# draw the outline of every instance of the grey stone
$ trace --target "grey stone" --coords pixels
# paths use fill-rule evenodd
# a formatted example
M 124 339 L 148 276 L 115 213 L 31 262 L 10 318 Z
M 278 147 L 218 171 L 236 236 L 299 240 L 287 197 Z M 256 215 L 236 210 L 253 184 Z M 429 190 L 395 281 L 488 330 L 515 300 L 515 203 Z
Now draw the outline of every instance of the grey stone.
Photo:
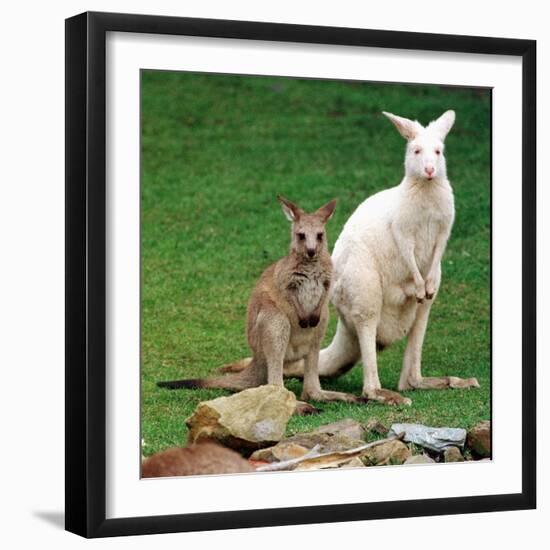
M 389 437 L 405 432 L 403 441 L 411 442 L 421 446 L 435 451 L 442 452 L 446 447 L 451 446 L 463 447 L 466 439 L 466 430 L 459 428 L 454 428 L 442 427 L 440 428 L 430 427 L 418 424 L 412 424 L 403 423 L 399 424 L 393 424 L 388 435 Z

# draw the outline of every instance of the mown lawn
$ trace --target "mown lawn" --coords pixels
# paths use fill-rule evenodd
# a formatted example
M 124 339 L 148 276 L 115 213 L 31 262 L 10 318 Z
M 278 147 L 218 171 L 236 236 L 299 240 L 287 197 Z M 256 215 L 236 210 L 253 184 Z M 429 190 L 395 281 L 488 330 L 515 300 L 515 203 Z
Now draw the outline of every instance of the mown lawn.
M 413 401 L 412 407 L 389 407 L 381 405 L 322 404 L 322 415 L 291 419 L 289 433 L 306 430 L 348 416 L 365 422 L 374 417 L 388 425 L 395 421 L 466 427 L 490 416 L 490 97 L 488 91 L 426 86 L 412 86 L 144 71 L 142 77 L 142 178 L 141 182 L 142 322 L 142 431 L 144 456 L 186 441 L 185 421 L 199 401 L 225 394 L 222 390 L 164 390 L 154 385 L 159 380 L 203 376 L 225 363 L 249 355 L 245 335 L 245 312 L 249 294 L 262 270 L 288 251 L 289 227 L 275 198 L 280 193 L 310 210 L 337 196 L 339 203 L 328 228 L 331 248 L 349 214 L 369 195 L 400 182 L 403 171 L 404 142 L 380 111 L 386 110 L 427 123 L 447 109 L 456 109 L 457 121 L 447 140 L 448 173 L 455 191 L 456 221 L 443 263 L 443 283 L 432 312 L 423 354 L 424 375 L 477 376 L 482 388 L 475 390 L 425 391 L 406 392 Z M 382 386 L 396 390 L 404 346 L 401 341 L 378 356 Z M 328 388 L 361 393 L 361 364 L 340 379 L 324 385 Z M 332 311 L 326 342 L 330 342 L 337 319 Z M 286 387 L 299 393 L 299 381 L 288 381 Z

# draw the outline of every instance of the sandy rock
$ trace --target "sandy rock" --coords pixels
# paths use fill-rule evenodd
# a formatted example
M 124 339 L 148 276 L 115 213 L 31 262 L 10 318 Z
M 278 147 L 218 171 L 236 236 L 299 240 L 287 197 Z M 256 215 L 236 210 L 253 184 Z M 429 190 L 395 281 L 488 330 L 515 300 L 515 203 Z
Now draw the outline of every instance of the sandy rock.
M 340 466 L 340 468 L 360 468 L 365 467 L 365 465 L 362 460 L 358 457 L 353 457 L 350 461 L 345 463 Z
M 233 395 L 199 403 L 193 415 L 186 420 L 189 431 L 189 441 L 194 442 L 206 439 L 214 439 L 226 446 L 241 450 L 252 450 L 272 445 L 282 439 L 288 422 L 295 409 L 296 399 L 294 394 L 282 387 L 271 385 L 265 385 L 243 391 Z
M 370 466 L 391 465 L 402 464 L 410 457 L 411 453 L 407 445 L 398 440 L 393 440 L 371 448 L 366 451 L 362 458 L 365 465 Z
M 349 450 L 365 444 L 365 442 L 361 439 L 352 438 L 345 435 L 339 434 L 332 435 L 328 433 L 309 432 L 297 434 L 286 439 L 285 441 L 297 444 L 309 449 L 317 446 L 318 452 L 323 453 Z
M 211 442 L 205 442 L 182 448 L 174 447 L 158 453 L 144 460 L 142 467 L 142 478 L 163 477 L 173 477 L 193 475 L 198 475 L 251 472 L 255 469 L 236 452 Z
M 339 434 L 333 435 L 329 433 L 309 432 L 307 433 L 300 433 L 285 439 L 276 445 L 271 447 L 254 452 L 250 458 L 254 460 L 264 460 L 268 462 L 273 462 L 287 460 L 304 454 L 315 447 L 319 453 L 325 453 L 349 450 L 364 445 L 365 441 L 355 439 Z
M 443 454 L 444 462 L 448 463 L 453 462 L 463 462 L 464 458 L 459 448 L 454 446 L 451 446 L 446 448 Z
M 326 433 L 332 435 L 342 435 L 357 440 L 363 440 L 366 431 L 362 424 L 355 420 L 347 417 L 346 419 L 321 426 L 314 431 L 314 433 Z
M 351 458 L 345 458 L 322 461 L 316 464 L 303 463 L 299 464 L 293 471 L 306 471 L 330 469 L 364 468 L 366 466 L 359 457 L 355 457 Z
M 490 457 L 491 453 L 491 426 L 490 421 L 483 421 L 472 428 L 468 433 L 466 445 L 472 452 L 474 454 L 479 457 L 484 458 Z
M 258 450 L 253 453 L 250 458 L 253 460 L 270 462 L 290 460 L 302 456 L 308 452 L 308 448 L 292 442 L 283 441 L 275 446 Z
M 432 458 L 425 454 L 417 454 L 419 455 L 415 455 L 411 456 L 405 460 L 404 464 L 408 465 L 409 464 L 424 464 L 435 463 L 435 462 Z

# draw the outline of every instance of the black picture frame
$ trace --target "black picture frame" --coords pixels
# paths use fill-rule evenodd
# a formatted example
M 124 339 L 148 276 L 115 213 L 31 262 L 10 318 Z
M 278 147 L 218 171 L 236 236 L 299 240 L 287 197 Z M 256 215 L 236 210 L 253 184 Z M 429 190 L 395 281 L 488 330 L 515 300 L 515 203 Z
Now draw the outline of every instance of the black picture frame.
M 66 530 L 87 537 L 99 537 L 331 522 L 527 509 L 536 507 L 536 88 L 536 41 L 529 40 L 432 34 L 235 21 L 89 12 L 66 19 L 66 423 Z M 106 152 L 105 92 L 106 88 L 105 44 L 108 31 L 276 41 L 518 56 L 522 59 L 523 77 L 522 166 L 522 277 L 522 489 L 522 493 L 451 498 L 222 512 L 106 519 L 106 412 Z

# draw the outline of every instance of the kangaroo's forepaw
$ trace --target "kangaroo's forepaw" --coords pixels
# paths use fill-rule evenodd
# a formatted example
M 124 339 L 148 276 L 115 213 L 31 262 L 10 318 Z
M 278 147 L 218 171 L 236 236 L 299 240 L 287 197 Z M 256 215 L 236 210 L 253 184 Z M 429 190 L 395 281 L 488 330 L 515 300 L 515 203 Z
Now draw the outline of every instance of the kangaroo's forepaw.
M 312 328 L 318 326 L 318 325 L 320 321 L 320 316 L 315 314 L 310 315 L 308 322 L 310 328 L 311 326 Z
M 416 284 L 415 291 L 415 295 L 417 303 L 423 303 L 426 297 L 426 287 L 424 281 L 419 282 L 421 283 Z
M 426 297 L 428 300 L 432 300 L 436 292 L 436 287 L 434 279 L 428 278 L 427 282 L 426 280 L 425 291 Z
M 364 391 L 363 395 L 369 399 L 388 405 L 404 405 L 409 406 L 413 403 L 411 399 L 403 396 L 399 393 L 384 389 L 379 389 L 371 391 Z

